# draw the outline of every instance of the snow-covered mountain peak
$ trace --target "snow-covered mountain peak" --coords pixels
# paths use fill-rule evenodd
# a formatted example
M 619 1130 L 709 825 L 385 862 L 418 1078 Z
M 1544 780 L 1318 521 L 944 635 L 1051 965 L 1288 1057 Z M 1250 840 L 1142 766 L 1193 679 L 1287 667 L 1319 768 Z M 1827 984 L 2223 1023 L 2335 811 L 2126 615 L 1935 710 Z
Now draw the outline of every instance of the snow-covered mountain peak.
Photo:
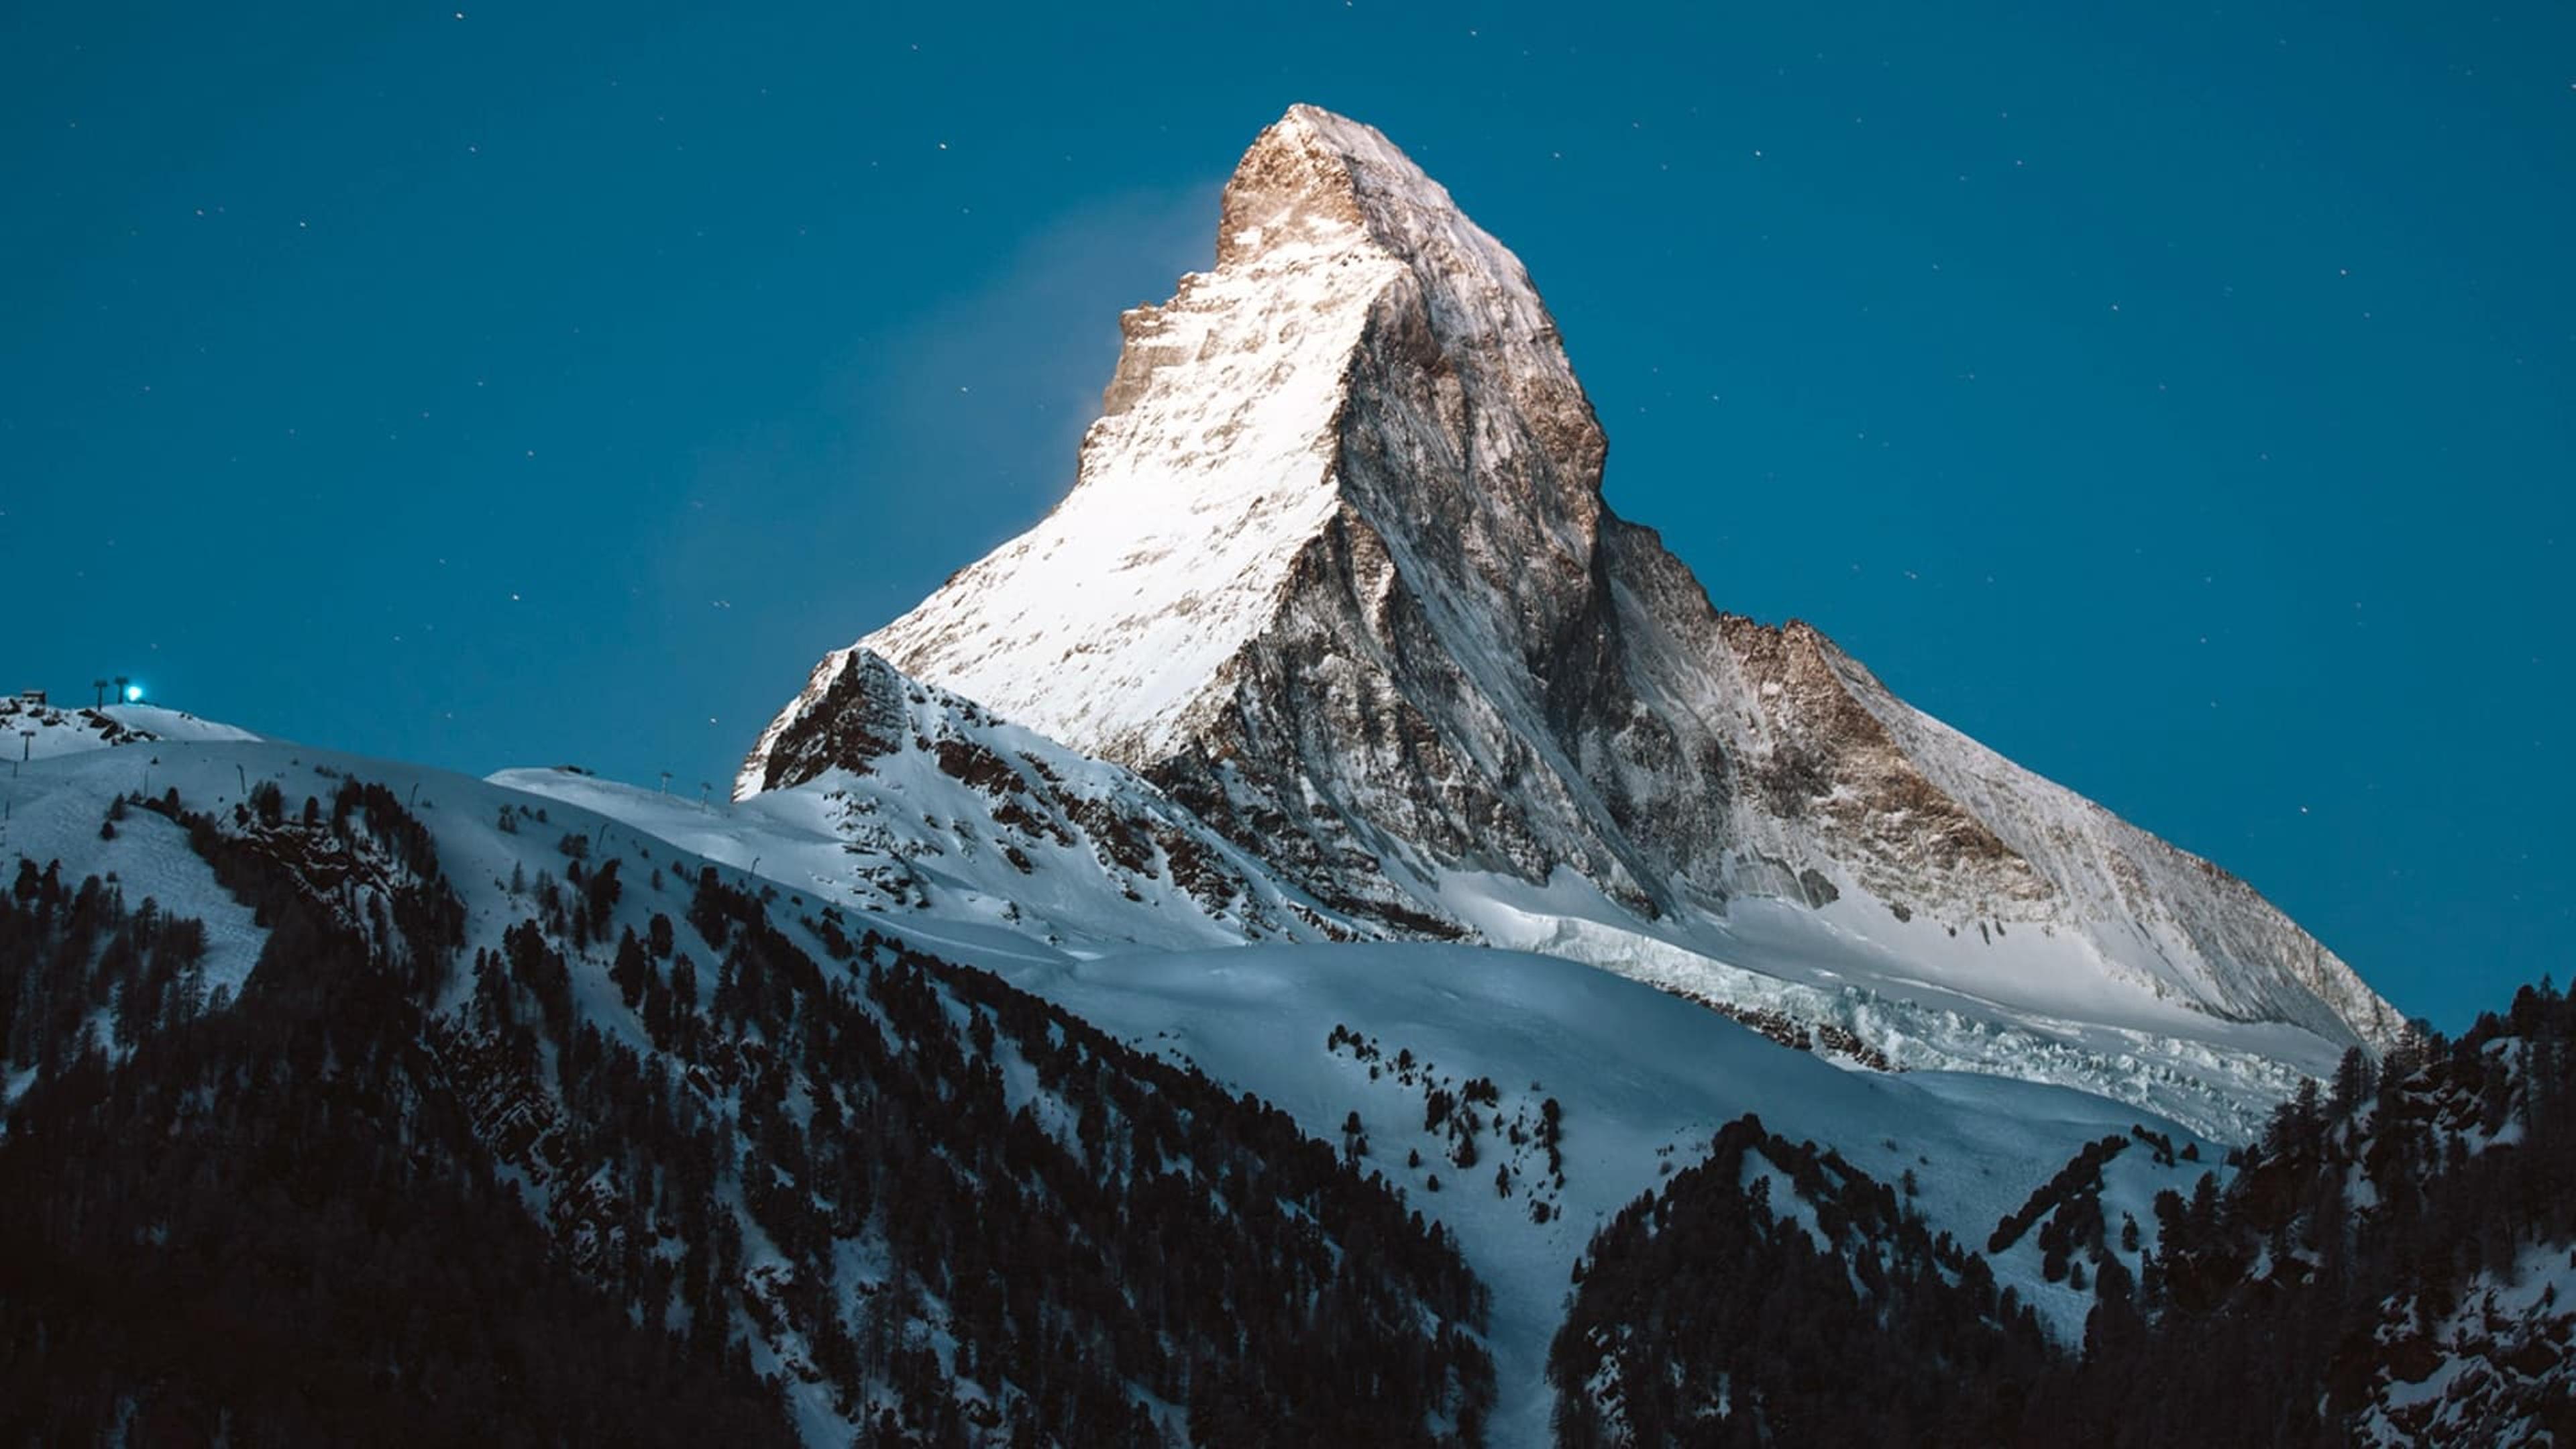
M 1217 250 L 1219 268 L 1243 262 L 1247 257 L 1294 240 L 1323 240 L 1326 244 L 1357 245 L 1367 241 L 1367 217 L 1362 207 L 1355 155 L 1388 152 L 1423 188 L 1438 189 L 1373 130 L 1310 106 L 1296 105 L 1254 142 L 1231 175 L 1222 195 Z
M 1399 263 L 1407 274 L 1372 298 L 1381 345 L 1400 345 L 1421 373 L 1354 371 L 1351 390 L 1392 385 L 1429 386 L 1416 402 L 1440 411 L 1463 449 L 1531 446 L 1551 455 L 1561 492 L 1504 497 L 1506 507 L 1570 515 L 1575 527 L 1588 527 L 1598 507 L 1602 438 L 1545 305 L 1518 257 L 1466 216 L 1446 190 L 1373 127 L 1308 105 L 1296 105 L 1250 147 L 1223 193 L 1219 231 L 1219 270 L 1282 251 L 1319 253 L 1337 269 L 1373 260 Z M 1479 438 L 1461 412 L 1496 412 L 1494 434 Z
M 1014 718 L 1091 752 L 1132 763 L 1167 755 L 1222 711 L 1237 655 L 1286 609 L 1294 580 L 1327 566 L 1318 540 L 1339 537 L 1373 555 L 1410 550 L 1425 531 L 1454 540 L 1485 585 L 1467 615 L 1498 604 L 1521 567 L 1579 575 L 1599 514 L 1601 436 L 1547 314 L 1519 263 L 1375 130 L 1309 107 L 1297 107 L 1253 143 L 1224 194 L 1216 269 L 1184 277 L 1169 302 L 1126 312 L 1122 353 L 1080 452 L 1078 482 L 1054 512 L 868 642 L 907 671 L 1003 707 Z M 1391 476 L 1379 463 L 1430 447 Z M 741 785 L 754 789 L 765 767 L 756 752 Z
M 1372 126 L 1308 105 L 1295 105 L 1246 150 L 1221 198 L 1217 253 L 1219 270 L 1245 265 L 1281 249 L 1310 249 L 1340 258 L 1365 251 L 1406 264 L 1440 303 L 1440 321 L 1461 330 L 1460 342 L 1480 335 L 1552 340 L 1554 333 L 1525 270 L 1506 248 L 1467 218 L 1448 192 Z M 1551 359 L 1566 371 L 1561 351 Z
M 1605 437 L 1521 264 L 1374 129 L 1300 106 L 1256 139 L 1224 193 L 1217 265 L 1122 319 L 1125 342 L 1066 499 L 1039 524 L 959 573 L 917 608 L 853 646 L 1079 752 L 1132 770 L 1338 920 L 1393 934 L 1462 937 L 1567 955 L 1740 1006 L 1787 1013 L 1917 1059 L 2098 1084 L 2141 1063 L 2236 1102 L 2258 1101 L 2354 1042 L 2387 1042 L 2399 1021 L 2341 962 L 2236 879 L 1920 715 L 1815 629 L 1724 615 L 1652 530 L 1618 519 L 1600 496 Z M 827 660 L 747 759 L 736 793 L 746 796 L 844 766 L 848 651 Z M 2014 1034 L 2028 1029 L 2066 1047 L 2062 1062 Z
M 1448 192 L 1374 127 L 1309 105 L 1294 105 L 1246 150 L 1222 193 L 1217 244 L 1218 270 L 1249 264 L 1263 254 L 1290 247 L 1311 247 L 1328 252 L 1375 251 L 1409 263 L 1435 285 L 1454 281 L 1531 293 L 1528 277 L 1507 249 L 1467 218 Z

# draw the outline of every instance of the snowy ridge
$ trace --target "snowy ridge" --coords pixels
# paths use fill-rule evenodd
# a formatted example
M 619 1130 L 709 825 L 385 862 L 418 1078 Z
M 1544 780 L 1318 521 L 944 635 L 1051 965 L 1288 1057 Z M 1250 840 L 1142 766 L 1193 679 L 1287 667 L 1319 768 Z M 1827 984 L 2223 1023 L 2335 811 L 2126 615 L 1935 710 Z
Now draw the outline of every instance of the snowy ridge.
M 1198 947 L 1246 942 L 1348 939 L 1359 932 L 1135 775 L 996 718 L 973 701 L 906 677 L 869 650 L 835 652 L 814 674 L 806 707 L 774 728 L 766 743 L 771 779 L 794 785 L 756 794 L 722 811 L 561 770 L 514 770 L 492 777 L 498 783 L 583 805 L 732 864 L 763 863 L 763 874 L 869 910 L 918 913 L 1081 949 Z
M 2405 1022 L 2336 956 L 2274 909 L 2238 877 L 2140 830 L 2073 792 L 2019 768 L 1957 731 L 1894 699 L 1860 665 L 1835 651 L 1856 699 L 1873 713 L 1947 795 L 1961 801 L 2091 921 L 2107 946 L 2126 946 L 2120 935 L 2133 934 L 2142 951 L 2105 951 L 2109 970 L 2143 970 L 2145 983 L 2159 995 L 2176 995 L 2223 1018 L 2288 1021 L 2330 1038 L 2347 1028 L 2375 1046 L 2393 1041 Z
M 0 696 L 0 745 L 15 746 L 14 758 L 43 758 L 89 750 L 162 741 L 251 741 L 261 737 L 235 727 L 206 721 L 184 712 L 157 706 L 130 704 L 78 708 L 34 703 L 20 696 Z
M 1253 143 L 1225 191 L 1215 270 L 1184 278 L 1171 303 L 1126 314 L 1127 342 L 1066 500 L 1040 525 L 960 573 L 913 611 L 855 645 L 1085 754 L 1129 767 L 1320 906 L 1377 932 L 1526 946 L 1863 1031 L 1892 1056 L 2087 1084 L 2168 1080 L 2127 1094 L 2212 1127 L 2250 1120 L 2350 1043 L 2387 1044 L 2399 1018 L 2339 960 L 2243 884 L 1908 708 L 1814 629 L 1724 615 L 1652 531 L 1616 518 L 1599 494 L 1605 441 L 1542 303 L 1517 260 L 1373 128 L 1300 105 Z M 796 784 L 840 763 L 823 724 L 850 651 L 829 657 L 745 761 L 739 796 Z

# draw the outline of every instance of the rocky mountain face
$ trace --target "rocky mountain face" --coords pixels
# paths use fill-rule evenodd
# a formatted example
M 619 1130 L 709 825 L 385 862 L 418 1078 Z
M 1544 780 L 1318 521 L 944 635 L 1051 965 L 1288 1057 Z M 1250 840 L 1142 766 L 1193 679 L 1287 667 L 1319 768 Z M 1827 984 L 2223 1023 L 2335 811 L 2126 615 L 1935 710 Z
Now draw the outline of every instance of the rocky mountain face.
M 1950 1008 L 1953 994 L 2063 1018 L 2110 998 L 2169 1038 L 2196 1035 L 2191 1022 L 2291 1026 L 2310 1042 L 2310 1070 L 2346 1043 L 2389 1041 L 2399 1018 L 2339 960 L 2233 876 L 2158 840 L 1909 708 L 1812 627 L 1773 627 L 1721 612 L 1652 531 L 1616 517 L 1600 494 L 1606 442 L 1546 309 L 1519 262 L 1374 128 L 1300 105 L 1255 141 L 1224 191 L 1215 269 L 1183 278 L 1171 301 L 1124 314 L 1125 345 L 1067 498 L 1046 518 L 857 646 L 1080 751 L 1130 767 L 1332 911 L 1389 933 L 1508 941 L 1620 967 L 1672 950 L 1790 979 L 1843 981 L 1801 1009 L 1866 1025 L 1848 973 L 1756 961 L 1730 933 L 1750 902 L 1811 915 L 1816 960 L 1870 954 Z M 808 689 L 761 738 L 736 786 L 743 797 L 843 764 L 830 692 Z

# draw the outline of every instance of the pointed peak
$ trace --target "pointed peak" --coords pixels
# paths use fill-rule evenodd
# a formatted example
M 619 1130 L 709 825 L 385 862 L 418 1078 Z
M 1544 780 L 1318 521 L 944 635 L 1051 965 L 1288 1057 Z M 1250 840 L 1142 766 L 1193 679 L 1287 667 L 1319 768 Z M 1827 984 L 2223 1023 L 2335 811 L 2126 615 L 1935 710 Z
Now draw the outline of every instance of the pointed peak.
M 1287 241 L 1323 241 L 1339 233 L 1355 243 L 1367 239 L 1400 251 L 1400 239 L 1420 231 L 1424 215 L 1464 222 L 1447 192 L 1374 127 L 1302 102 L 1292 106 L 1254 141 L 1239 162 L 1224 190 L 1218 244 L 1218 264 L 1259 255 Z
M 1288 107 L 1271 131 L 1288 133 L 1345 156 L 1356 156 L 1384 151 L 1401 156 L 1384 135 L 1372 126 L 1308 103 L 1296 103 Z

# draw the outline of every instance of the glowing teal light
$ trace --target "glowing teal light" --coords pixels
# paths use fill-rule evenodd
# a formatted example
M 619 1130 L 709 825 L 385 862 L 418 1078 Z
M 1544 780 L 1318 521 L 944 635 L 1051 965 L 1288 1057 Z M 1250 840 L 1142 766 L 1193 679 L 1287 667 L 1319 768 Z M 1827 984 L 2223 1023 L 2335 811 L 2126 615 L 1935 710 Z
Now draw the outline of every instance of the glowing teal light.
M 145 692 L 142 686 L 138 684 L 129 684 L 126 688 L 124 694 L 125 701 L 130 704 L 142 702 Z

